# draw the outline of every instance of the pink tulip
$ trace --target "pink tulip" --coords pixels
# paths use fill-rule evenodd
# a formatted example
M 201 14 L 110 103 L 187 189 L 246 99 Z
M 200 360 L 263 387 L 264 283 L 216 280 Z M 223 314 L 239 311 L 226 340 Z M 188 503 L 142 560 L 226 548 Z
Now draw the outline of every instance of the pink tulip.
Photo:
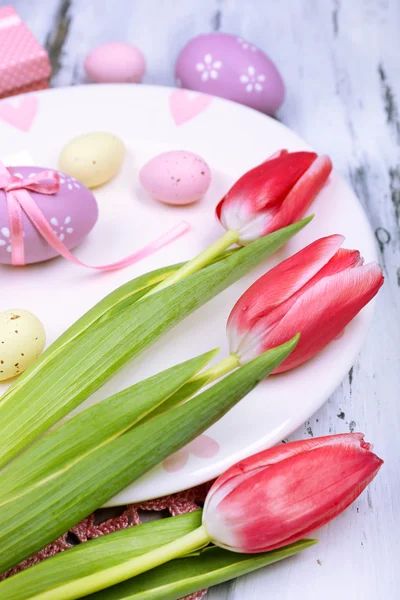
M 230 314 L 227 325 L 227 330 L 231 353 L 238 355 L 241 365 L 267 350 L 285 342 L 299 332 L 301 336 L 298 345 L 286 360 L 276 369 L 275 373 L 286 371 L 299 365 L 313 357 L 339 335 L 346 326 L 375 295 L 383 283 L 382 269 L 375 262 L 364 266 L 358 251 L 339 248 L 345 239 L 340 235 L 332 235 L 316 241 L 270 270 L 253 284 L 238 300 Z
M 370 444 L 365 442 L 363 434 L 355 433 L 310 439 L 281 445 L 259 453 L 235 465 L 217 479 L 208 494 L 203 513 L 203 524 L 211 540 L 217 545 L 236 552 L 253 553 L 268 551 L 297 541 L 336 517 L 356 499 L 375 476 L 383 463 L 371 450 Z
M 319 156 L 312 152 L 290 152 L 282 150 L 273 155 L 265 162 L 243 175 L 233 186 L 217 206 L 216 213 L 225 229 L 237 231 L 240 237 L 240 243 L 246 244 L 256 239 L 293 223 L 302 217 L 326 181 L 332 169 L 332 164 L 328 156 Z

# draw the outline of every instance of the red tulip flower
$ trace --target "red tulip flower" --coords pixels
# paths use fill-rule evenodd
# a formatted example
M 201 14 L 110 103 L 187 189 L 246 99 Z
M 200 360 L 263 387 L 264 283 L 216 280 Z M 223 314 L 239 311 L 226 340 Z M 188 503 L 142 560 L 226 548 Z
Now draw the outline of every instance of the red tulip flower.
M 297 333 L 301 334 L 299 342 L 287 359 L 276 369 L 275 373 L 289 370 L 312 358 L 341 333 L 346 326 L 377 293 L 384 280 L 379 264 L 373 263 L 364 266 L 359 251 L 339 248 L 345 238 L 340 235 L 332 235 L 316 241 L 270 270 L 253 284 L 238 300 L 230 314 L 227 325 L 227 330 L 231 353 L 237 355 L 242 365 L 268 349 L 281 344 L 290 339 Z
M 35 597 L 61 600 L 79 598 L 129 579 L 170 561 L 197 552 L 211 543 L 231 551 L 246 554 L 259 554 L 288 546 L 278 553 L 262 555 L 272 563 L 297 553 L 313 545 L 318 540 L 302 539 L 312 531 L 332 520 L 349 506 L 373 479 L 384 462 L 372 452 L 370 444 L 366 443 L 362 433 L 352 433 L 311 439 L 285 444 L 254 455 L 233 466 L 217 479 L 207 494 L 200 526 L 181 537 L 137 556 L 97 569 L 94 561 L 92 574 L 63 583 Z M 32 567 L 32 581 L 45 580 L 46 564 Z M 25 574 L 15 575 L 16 591 L 25 589 L 21 581 Z M 56 571 L 56 561 L 68 561 L 69 551 L 53 558 Z M 9 579 L 12 592 L 14 577 Z M 239 565 L 237 575 L 241 574 Z M 38 569 L 43 569 L 40 576 Z
M 375 476 L 384 462 L 371 452 L 371 445 L 365 442 L 363 434 L 354 433 L 310 439 L 281 445 L 259 453 L 235 465 L 218 478 L 208 494 L 203 514 L 203 525 L 212 541 L 219 546 L 238 552 L 253 553 L 268 551 L 295 542 L 333 519 L 343 511 L 356 499 Z
M 290 153 L 286 150 L 280 150 L 263 163 L 244 174 L 233 186 L 217 206 L 216 214 L 226 231 L 221 237 L 153 289 L 152 293 L 179 281 L 209 264 L 219 255 L 234 244 L 245 245 L 273 233 L 271 241 L 271 254 L 297 232 L 301 230 L 311 219 L 300 220 L 327 180 L 332 169 L 332 164 L 328 156 L 319 156 L 312 152 L 294 152 Z
M 320 156 L 312 152 L 290 152 L 282 150 L 273 155 L 265 162 L 244 174 L 233 186 L 217 206 L 216 214 L 224 228 L 228 231 L 236 231 L 239 235 L 239 242 L 243 245 L 291 224 L 303 216 L 316 196 L 324 185 L 332 169 L 332 164 L 328 156 Z

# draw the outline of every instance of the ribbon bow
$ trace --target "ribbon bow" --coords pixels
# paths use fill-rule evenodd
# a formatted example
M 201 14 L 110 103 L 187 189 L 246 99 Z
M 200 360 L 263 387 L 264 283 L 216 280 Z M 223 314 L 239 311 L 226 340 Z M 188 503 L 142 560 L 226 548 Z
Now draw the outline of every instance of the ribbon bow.
M 57 236 L 51 226 L 31 195 L 29 191 L 50 195 L 56 194 L 60 188 L 60 177 L 58 172 L 53 170 L 45 170 L 32 175 L 25 179 L 13 175 L 7 167 L 0 160 L 0 189 L 5 191 L 7 204 L 10 234 L 11 252 L 11 261 L 13 266 L 20 266 L 25 265 L 24 234 L 23 230 L 22 213 L 24 212 L 38 231 L 51 247 L 66 259 L 75 264 L 98 270 L 107 271 L 115 270 L 129 266 L 150 255 L 189 231 L 190 227 L 187 223 L 183 221 L 173 228 L 143 248 L 125 258 L 110 264 L 99 266 L 90 266 L 78 260 Z

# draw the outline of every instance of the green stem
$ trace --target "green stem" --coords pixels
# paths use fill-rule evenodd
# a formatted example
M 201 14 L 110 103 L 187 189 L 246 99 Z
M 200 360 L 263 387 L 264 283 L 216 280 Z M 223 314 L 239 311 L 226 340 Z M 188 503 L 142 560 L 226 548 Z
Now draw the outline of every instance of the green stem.
M 203 548 L 209 544 L 211 540 L 203 524 L 194 531 L 174 541 L 159 547 L 147 553 L 88 576 L 70 582 L 61 587 L 33 596 L 30 600 L 71 600 L 83 597 L 94 592 L 104 589 L 131 578 L 176 558 L 181 557 Z
M 240 366 L 239 358 L 234 354 L 229 355 L 214 366 L 197 374 L 189 380 L 174 394 L 168 398 L 161 404 L 143 418 L 139 423 L 140 425 L 147 421 L 152 419 L 160 414 L 164 413 L 174 407 L 179 405 L 188 400 L 205 386 L 211 383 Z
M 207 376 L 207 383 L 211 383 L 220 378 L 224 375 L 239 367 L 240 365 L 239 359 L 237 355 L 232 353 L 227 357 L 223 359 L 215 365 L 199 373 L 190 379 L 191 382 L 199 380 Z
M 188 262 L 145 295 L 148 296 L 182 280 L 188 276 L 198 271 L 209 264 L 216 257 L 231 246 L 239 241 L 239 236 L 238 232 L 231 230 L 227 230 L 224 235 L 194 258 Z

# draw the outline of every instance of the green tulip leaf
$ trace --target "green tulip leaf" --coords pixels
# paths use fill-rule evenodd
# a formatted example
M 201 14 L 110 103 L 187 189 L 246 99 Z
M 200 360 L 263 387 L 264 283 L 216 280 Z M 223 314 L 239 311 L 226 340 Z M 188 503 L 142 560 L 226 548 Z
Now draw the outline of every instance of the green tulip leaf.
M 0 572 L 7 570 L 57 538 L 132 482 L 192 440 L 218 420 L 270 373 L 287 357 L 297 344 L 298 335 L 290 341 L 265 353 L 237 370 L 182 405 L 175 407 L 136 427 L 68 463 L 61 466 L 49 476 L 24 488 L 7 500 L 3 500 L 0 505 Z M 0 599 L 2 594 L 0 583 Z
M 90 600 L 178 600 L 185 596 L 206 588 L 223 583 L 294 555 L 306 549 L 315 544 L 317 540 L 302 540 L 290 545 L 270 552 L 259 554 L 241 554 L 215 547 L 207 548 L 197 555 L 174 560 L 122 583 L 90 595 Z
M 308 218 L 264 237 L 191 275 L 177 283 L 148 295 L 152 291 L 170 275 L 177 271 L 177 267 L 169 267 L 141 276 L 112 293 L 82 317 L 53 344 L 46 351 L 6 392 L 0 400 L 0 468 L 12 460 L 17 454 L 94 392 L 131 358 L 137 355 L 180 321 L 244 275 L 283 245 L 309 222 Z

